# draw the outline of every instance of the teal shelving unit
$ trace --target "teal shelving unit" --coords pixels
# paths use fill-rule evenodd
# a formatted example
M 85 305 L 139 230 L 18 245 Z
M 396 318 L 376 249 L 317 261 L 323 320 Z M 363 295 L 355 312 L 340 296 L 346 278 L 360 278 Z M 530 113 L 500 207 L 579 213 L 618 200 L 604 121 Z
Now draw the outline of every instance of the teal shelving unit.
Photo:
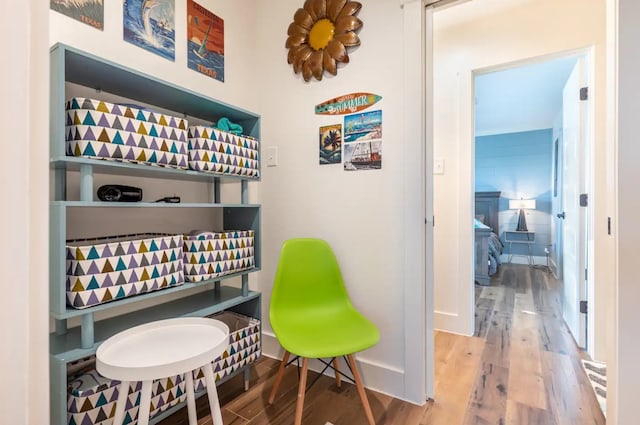
M 260 205 L 248 204 L 248 183 L 260 178 L 219 175 L 195 171 L 65 156 L 64 107 L 68 82 L 167 110 L 186 116 L 214 122 L 222 116 L 242 125 L 247 135 L 260 140 L 260 116 L 250 112 L 103 59 L 63 44 L 57 44 L 50 51 L 50 156 L 50 166 L 54 180 L 50 214 L 50 315 L 55 323 L 55 332 L 50 334 L 51 425 L 67 424 L 67 364 L 94 355 L 101 342 L 124 329 L 151 321 L 182 316 L 206 316 L 226 310 L 261 319 L 261 294 L 248 289 L 248 274 L 261 269 L 261 250 Z M 69 222 L 68 211 L 78 208 L 91 210 L 95 208 L 140 209 L 151 214 L 159 208 L 167 209 L 181 215 L 193 210 L 210 210 L 221 217 L 222 229 L 254 230 L 254 268 L 208 281 L 195 283 L 186 282 L 182 285 L 102 304 L 79 310 L 66 306 L 65 279 L 65 247 Z M 174 204 L 141 202 L 137 203 L 109 203 L 94 200 L 96 174 L 114 175 L 162 180 L 175 180 L 210 183 L 211 190 L 207 202 Z M 238 185 L 241 203 L 221 203 L 220 187 L 222 181 Z M 67 178 L 69 172 L 79 172 L 80 198 L 72 200 L 67 198 Z M 99 320 L 95 316 L 126 305 L 130 312 Z M 183 406 L 179 405 L 162 413 L 150 422 L 155 423 Z M 239 287 L 226 285 L 234 277 L 242 281 Z M 80 325 L 75 327 L 67 326 L 70 319 L 79 319 Z M 248 367 L 244 367 L 245 387 L 248 383 Z M 124 222 L 123 234 L 129 232 Z

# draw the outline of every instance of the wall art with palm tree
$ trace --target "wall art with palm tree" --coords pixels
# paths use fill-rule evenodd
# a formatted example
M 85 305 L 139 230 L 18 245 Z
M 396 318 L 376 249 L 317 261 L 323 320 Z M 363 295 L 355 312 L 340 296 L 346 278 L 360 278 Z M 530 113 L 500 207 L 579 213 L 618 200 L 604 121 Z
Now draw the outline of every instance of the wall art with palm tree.
M 328 164 L 340 164 L 342 159 L 342 124 L 334 124 L 336 125 L 322 126 L 319 130 L 319 165 Z

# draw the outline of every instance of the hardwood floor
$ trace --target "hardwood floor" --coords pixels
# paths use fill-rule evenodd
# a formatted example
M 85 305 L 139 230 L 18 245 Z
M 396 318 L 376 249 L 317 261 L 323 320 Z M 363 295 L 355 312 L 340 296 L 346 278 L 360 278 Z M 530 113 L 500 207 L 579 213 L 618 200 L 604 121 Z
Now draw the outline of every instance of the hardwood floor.
M 367 391 L 376 424 L 405 425 L 480 425 L 489 424 L 512 425 L 603 425 L 605 420 L 581 366 L 582 352 L 577 349 L 561 315 L 561 299 L 559 284 L 550 273 L 525 266 L 505 264 L 488 287 L 476 286 L 476 329 L 473 338 L 441 332 L 435 334 L 436 399 L 419 407 L 373 391 Z M 251 389 L 244 393 L 241 377 L 237 377 L 219 386 L 224 425 L 292 424 L 297 394 L 297 374 L 295 368 L 288 367 L 278 397 L 273 405 L 266 403 L 280 362 L 264 357 L 252 368 Z M 323 425 L 328 421 L 336 425 L 353 425 L 366 424 L 366 418 L 355 386 L 344 382 L 341 388 L 336 387 L 334 379 L 324 376 L 307 392 L 303 420 L 304 425 Z M 206 396 L 198 400 L 199 425 L 211 424 Z M 186 408 L 163 421 L 162 425 L 184 425 L 188 424 Z M 309 381 L 317 375 L 310 372 Z

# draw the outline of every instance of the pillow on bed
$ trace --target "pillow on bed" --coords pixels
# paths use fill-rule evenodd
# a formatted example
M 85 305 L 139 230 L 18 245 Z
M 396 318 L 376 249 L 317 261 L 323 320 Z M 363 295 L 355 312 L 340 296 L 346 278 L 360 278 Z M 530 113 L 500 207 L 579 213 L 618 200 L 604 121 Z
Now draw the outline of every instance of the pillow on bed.
M 490 227 L 484 224 L 479 220 L 476 218 L 474 218 L 474 228 L 489 229 L 490 229 Z

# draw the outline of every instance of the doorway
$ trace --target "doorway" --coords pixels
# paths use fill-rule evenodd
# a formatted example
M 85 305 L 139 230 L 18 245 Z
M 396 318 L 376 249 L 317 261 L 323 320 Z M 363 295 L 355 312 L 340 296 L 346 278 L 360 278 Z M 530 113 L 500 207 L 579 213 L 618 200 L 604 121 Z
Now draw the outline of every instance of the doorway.
M 473 253 L 474 257 L 475 304 L 484 300 L 480 295 L 493 280 L 496 286 L 501 280 L 501 263 L 517 263 L 554 272 L 556 278 L 563 277 L 563 316 L 578 346 L 587 348 L 587 320 L 579 305 L 587 301 L 585 265 L 587 256 L 586 243 L 588 208 L 579 206 L 580 194 L 587 192 L 586 176 L 592 174 L 588 167 L 592 162 L 588 157 L 588 105 L 586 65 L 589 58 L 587 53 L 571 53 L 564 56 L 553 55 L 474 71 L 474 188 L 475 192 Z M 478 312 L 474 311 L 473 317 L 478 321 Z M 474 322 L 476 333 L 479 324 Z

